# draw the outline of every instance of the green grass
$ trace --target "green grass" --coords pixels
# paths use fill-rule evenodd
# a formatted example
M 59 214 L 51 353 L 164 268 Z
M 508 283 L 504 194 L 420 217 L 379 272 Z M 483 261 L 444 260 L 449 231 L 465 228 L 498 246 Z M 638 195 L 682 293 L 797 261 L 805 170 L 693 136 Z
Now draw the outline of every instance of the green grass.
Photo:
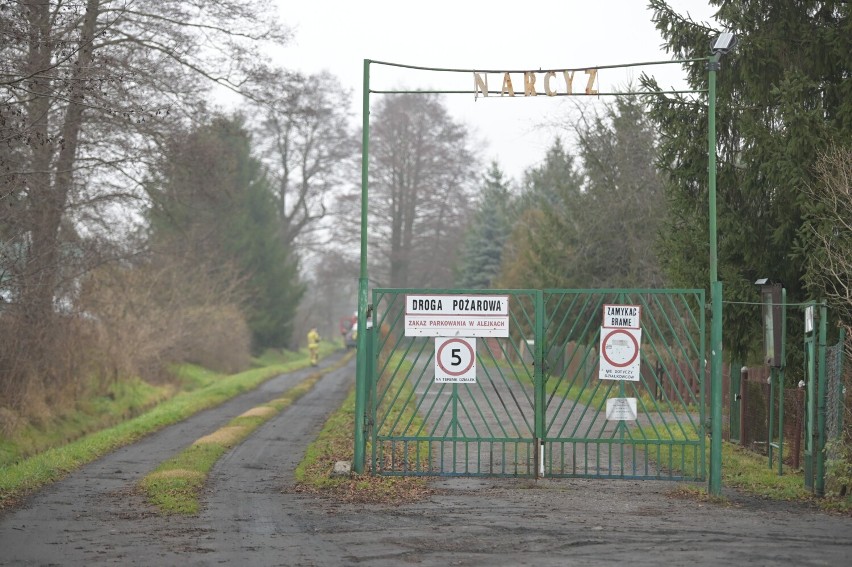
M 241 442 L 261 425 L 306 394 L 323 375 L 340 367 L 351 359 L 353 351 L 335 365 L 314 373 L 279 397 L 248 412 L 231 420 L 225 426 L 205 437 L 196 441 L 176 456 L 164 462 L 140 481 L 140 486 L 150 502 L 166 514 L 195 515 L 200 507 L 199 496 L 211 469 L 223 454 Z
M 91 432 L 97 431 L 134 417 L 175 394 L 174 385 L 155 386 L 137 379 L 112 383 L 105 394 L 78 400 L 73 407 L 38 425 L 29 424 L 19 429 L 12 436 L 0 438 L 0 467 L 8 466 L 28 457 L 69 442 Z
M 787 466 L 783 467 L 783 475 L 777 475 L 777 461 L 770 469 L 767 457 L 747 450 L 736 444 L 728 442 L 722 442 L 722 460 L 721 481 L 723 486 L 732 487 L 755 497 L 785 501 L 796 501 L 804 503 L 820 502 L 804 486 L 804 477 L 802 471 L 792 469 Z M 692 463 L 696 456 L 697 447 L 676 445 L 662 446 L 660 454 L 649 453 L 648 458 L 664 468 L 681 471 L 680 463 Z M 670 431 L 658 431 L 659 437 L 675 440 L 684 440 L 685 436 L 676 430 Z M 710 438 L 705 441 L 705 462 L 709 467 L 710 457 Z M 697 493 L 706 494 L 706 488 L 696 488 Z
M 353 461 L 354 455 L 353 438 L 354 434 L 355 394 L 353 390 L 338 410 L 330 416 L 317 438 L 308 448 L 303 459 L 296 469 L 295 474 L 298 489 L 310 492 L 330 495 L 346 501 L 380 503 L 401 503 L 416 500 L 431 492 L 424 478 L 372 476 L 369 472 L 359 475 L 353 474 L 348 477 L 334 477 L 330 475 L 336 461 Z M 404 405 L 403 401 L 408 397 L 404 391 L 396 406 L 390 409 L 390 417 L 386 422 L 393 423 L 398 415 L 405 424 L 410 419 L 415 430 L 421 427 L 423 421 L 414 411 L 410 404 Z M 396 459 L 407 458 L 411 464 L 418 458 L 415 443 L 411 443 L 407 455 L 397 455 Z M 368 470 L 372 448 L 369 442 L 366 450 Z M 405 369 L 409 362 L 397 358 L 394 365 L 399 364 Z M 427 463 L 420 460 L 421 467 Z
M 794 501 L 815 501 L 814 497 L 804 486 L 804 476 L 802 471 L 792 469 L 786 466 L 783 467 L 784 475 L 777 475 L 777 460 L 771 469 L 768 464 L 768 457 L 746 450 L 736 444 L 724 442 L 722 453 L 722 483 L 726 486 L 735 487 L 755 496 L 777 500 Z
M 62 478 L 70 472 L 118 448 L 134 442 L 144 436 L 164 427 L 178 422 L 202 410 L 216 406 L 237 395 L 254 388 L 263 382 L 282 373 L 291 372 L 309 365 L 306 352 L 303 357 L 284 364 L 279 364 L 257 368 L 229 376 L 219 376 L 191 366 L 181 367 L 181 379 L 189 382 L 190 390 L 177 394 L 138 416 L 101 430 L 86 434 L 72 442 L 55 446 L 28 457 L 19 459 L 0 465 L 0 509 L 12 505 L 28 493 Z M 19 454 L 29 453 L 27 448 L 13 449 Z M 82 429 L 93 427 L 90 421 Z

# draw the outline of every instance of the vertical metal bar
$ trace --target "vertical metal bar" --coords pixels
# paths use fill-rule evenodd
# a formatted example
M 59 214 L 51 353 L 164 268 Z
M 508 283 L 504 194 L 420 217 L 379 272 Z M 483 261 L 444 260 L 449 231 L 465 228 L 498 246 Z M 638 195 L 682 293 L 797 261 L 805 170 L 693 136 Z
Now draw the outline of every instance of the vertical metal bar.
M 356 398 L 354 424 L 354 445 L 353 470 L 359 474 L 363 473 L 366 444 L 364 426 L 365 418 L 367 364 L 366 339 L 367 306 L 368 292 L 367 249 L 368 175 L 369 151 L 369 70 L 370 60 L 365 59 L 363 64 L 362 168 L 361 191 L 361 247 L 359 287 L 358 323 L 356 381 Z
M 453 382 L 452 387 L 451 430 L 453 439 L 452 444 L 453 468 L 453 472 L 457 472 L 456 468 L 457 458 L 457 443 L 456 439 L 458 436 L 458 418 L 457 414 L 458 396 L 458 384 Z
M 709 233 L 710 255 L 711 326 L 711 448 L 709 483 L 709 494 L 716 496 L 721 496 L 721 484 L 722 416 L 721 408 L 722 400 L 721 390 L 722 334 L 722 284 L 718 280 L 717 261 L 716 190 L 716 73 L 719 68 L 720 53 L 716 53 L 708 60 L 708 161 Z
M 779 370 L 779 402 L 778 425 L 778 474 L 783 475 L 784 439 L 783 430 L 784 418 L 786 363 L 786 289 L 782 287 L 781 294 L 782 305 L 781 328 L 781 367 Z
M 741 370 L 742 364 L 738 362 L 731 362 L 729 366 L 729 421 L 730 441 L 739 443 L 741 441 L 740 424 L 740 410 L 742 403 L 740 392 L 741 376 Z
M 827 309 L 825 301 L 820 304 L 820 310 L 818 354 L 818 388 L 817 393 L 818 409 L 817 418 L 818 440 L 816 451 L 816 476 L 814 482 L 815 494 L 820 497 L 824 495 L 825 481 L 825 473 L 826 415 L 826 402 L 827 398 L 826 385 L 826 361 L 827 357 L 826 346 L 827 324 Z
M 805 438 L 805 470 L 804 481 L 805 487 L 814 490 L 814 457 L 816 433 L 815 425 L 817 388 L 816 367 L 816 332 L 812 329 L 810 333 L 806 331 L 804 340 L 805 352 L 805 368 L 806 392 L 805 405 L 806 409 Z M 809 303 L 808 307 L 814 307 L 814 303 Z
M 770 379 L 769 381 L 770 389 L 768 398 L 769 402 L 769 418 L 767 430 L 767 445 L 768 467 L 771 469 L 773 465 L 774 452 L 773 439 L 773 434 L 775 421 L 775 386 L 777 379 L 777 369 L 774 367 L 770 367 Z
M 365 385 L 363 386 L 368 395 L 364 403 L 369 403 L 369 408 L 365 411 L 369 411 L 369 425 L 371 442 L 371 461 L 373 465 L 373 471 L 377 470 L 376 467 L 376 452 L 379 445 L 377 441 L 379 430 L 378 416 L 380 399 L 378 396 L 378 382 L 375 378 L 376 374 L 375 370 L 376 366 L 374 354 L 380 350 L 377 344 L 378 340 L 378 334 L 371 328 L 370 336 L 367 340 L 368 349 L 366 355 L 366 372 L 364 378 Z M 376 295 L 374 292 L 374 305 L 379 304 L 376 300 Z M 374 316 L 373 321 L 377 321 Z M 364 442 L 366 445 L 366 437 Z
M 845 340 L 846 328 L 841 326 L 839 331 L 838 350 L 837 372 L 839 376 L 843 376 L 844 355 L 845 345 Z M 838 429 L 842 430 L 844 418 L 844 408 L 842 403 L 843 397 L 844 382 L 842 378 L 837 381 L 837 386 L 836 399 L 842 401 L 837 404 L 837 419 Z
M 616 426 L 619 433 L 619 449 L 620 455 L 622 476 L 624 476 L 625 447 L 624 449 L 625 432 L 627 427 L 625 421 L 619 421 Z M 626 397 L 624 381 L 619 381 L 619 397 L 624 398 Z
M 545 433 L 545 389 L 543 368 L 544 364 L 543 348 L 544 338 L 544 303 L 542 290 L 537 290 L 534 297 L 535 305 L 535 315 L 534 356 L 535 363 L 534 370 L 535 406 L 534 410 L 535 446 L 535 477 L 539 478 L 543 464 L 543 458 L 541 450 Z

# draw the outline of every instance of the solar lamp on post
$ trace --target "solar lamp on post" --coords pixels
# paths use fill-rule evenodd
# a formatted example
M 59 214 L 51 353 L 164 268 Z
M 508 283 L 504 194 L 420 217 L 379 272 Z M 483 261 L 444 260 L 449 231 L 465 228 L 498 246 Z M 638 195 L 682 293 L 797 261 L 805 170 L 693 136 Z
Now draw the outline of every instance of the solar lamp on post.
M 716 85 L 716 73 L 720 68 L 720 58 L 731 51 L 737 44 L 737 38 L 735 34 L 727 32 L 719 35 L 711 44 L 711 56 L 708 61 L 708 176 L 709 212 L 710 269 L 711 317 L 711 453 L 709 481 L 709 493 L 716 496 L 721 495 L 722 406 L 721 368 L 722 364 L 722 286 L 718 278 L 716 207 L 716 129 L 715 125 Z

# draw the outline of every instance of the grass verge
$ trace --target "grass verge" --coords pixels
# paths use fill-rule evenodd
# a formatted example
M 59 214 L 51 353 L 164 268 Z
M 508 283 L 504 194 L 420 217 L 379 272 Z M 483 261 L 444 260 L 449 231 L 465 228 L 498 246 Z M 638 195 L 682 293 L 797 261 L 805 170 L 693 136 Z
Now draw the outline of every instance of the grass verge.
M 753 497 L 769 500 L 801 503 L 818 507 L 824 510 L 847 514 L 852 514 L 852 504 L 846 499 L 829 496 L 818 498 L 804 487 L 804 472 L 784 466 L 782 475 L 777 474 L 777 463 L 770 468 L 767 457 L 747 450 L 736 444 L 728 442 L 722 442 L 722 459 L 721 482 L 723 486 L 733 488 Z M 712 497 L 707 492 L 707 486 L 679 486 L 673 493 L 683 495 L 693 494 L 697 499 L 723 503 L 728 501 L 723 497 Z M 688 459 L 682 456 L 683 447 L 671 446 L 662 463 L 674 464 L 673 468 L 677 469 L 677 463 L 690 462 L 694 455 L 690 454 Z M 705 445 L 705 457 L 709 467 L 710 457 L 710 439 Z
M 191 390 L 177 394 L 141 415 L 108 428 L 88 434 L 68 444 L 53 447 L 35 455 L 11 463 L 0 465 L 0 510 L 14 505 L 30 492 L 58 480 L 82 466 L 118 448 L 130 444 L 147 435 L 164 427 L 178 422 L 202 410 L 214 407 L 239 394 L 255 387 L 267 380 L 282 373 L 295 371 L 310 364 L 306 353 L 302 357 L 283 364 L 276 364 L 253 369 L 229 376 L 219 376 L 189 367 L 183 368 L 183 379 Z
M 348 502 L 395 504 L 416 501 L 432 492 L 428 487 L 426 480 L 421 477 L 390 477 L 374 476 L 367 472 L 363 474 L 340 477 L 330 476 L 336 461 L 352 461 L 354 456 L 352 439 L 354 434 L 355 395 L 353 390 L 340 408 L 330 417 L 316 440 L 309 446 L 303 459 L 295 471 L 296 490 L 324 495 Z
M 139 485 L 149 501 L 165 514 L 195 515 L 200 507 L 199 496 L 211 469 L 223 454 L 241 442 L 261 425 L 307 393 L 323 375 L 346 364 L 354 355 L 354 351 L 349 353 L 335 365 L 314 373 L 276 399 L 251 409 L 230 421 L 226 425 L 212 433 L 199 439 L 176 456 L 164 462 L 141 480 Z
M 96 395 L 83 395 L 70 407 L 36 423 L 28 423 L 6 436 L 0 435 L 0 467 L 9 465 L 54 447 L 62 445 L 88 434 L 114 425 L 137 416 L 176 394 L 178 390 L 175 384 L 153 385 L 134 377 L 134 379 L 112 382 L 104 393 Z
M 340 477 L 330 476 L 336 461 L 352 461 L 354 457 L 354 446 L 352 441 L 354 434 L 355 394 L 353 390 L 338 410 L 332 414 L 315 441 L 309 446 L 303 459 L 295 470 L 296 490 L 324 495 L 348 502 L 394 504 L 416 501 L 432 493 L 424 477 L 387 477 L 370 475 L 369 470 L 363 474 Z M 391 408 L 381 408 L 380 413 L 390 415 L 385 424 L 397 423 L 397 416 L 404 423 L 412 423 L 417 430 L 423 421 L 414 412 L 412 404 L 406 404 L 407 395 L 396 396 L 397 404 Z M 409 464 L 420 458 L 413 443 L 407 455 L 390 455 L 388 446 L 376 448 L 386 452 L 379 462 L 398 462 L 405 458 Z M 398 365 L 411 364 L 399 358 Z M 367 452 L 368 458 L 373 448 L 368 444 Z M 419 470 L 419 466 L 410 466 L 410 470 Z

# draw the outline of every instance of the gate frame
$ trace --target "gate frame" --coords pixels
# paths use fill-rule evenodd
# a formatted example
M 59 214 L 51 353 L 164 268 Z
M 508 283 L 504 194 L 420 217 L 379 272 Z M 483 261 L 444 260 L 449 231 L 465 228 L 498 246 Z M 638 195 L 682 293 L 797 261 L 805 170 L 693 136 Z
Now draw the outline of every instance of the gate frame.
M 382 330 L 371 335 L 369 344 L 367 414 L 369 438 L 373 445 L 370 460 L 375 474 L 395 476 L 483 476 L 539 478 L 546 476 L 553 478 L 601 478 L 687 480 L 700 481 L 706 479 L 706 393 L 707 374 L 704 369 L 707 343 L 706 324 L 706 293 L 704 289 L 614 288 L 574 289 L 435 289 L 413 288 L 374 288 L 372 295 L 374 328 Z M 525 383 L 514 366 L 508 375 L 530 387 L 526 409 L 532 410 L 532 419 L 528 421 L 521 415 L 525 427 L 522 433 L 504 405 L 506 422 L 497 420 L 504 435 L 495 435 L 487 424 L 482 425 L 489 435 L 482 435 L 473 424 L 474 435 L 459 435 L 455 430 L 458 393 L 458 384 L 453 384 L 450 392 L 443 392 L 443 385 L 438 387 L 437 396 L 449 393 L 450 397 L 452 435 L 436 434 L 435 423 L 430 431 L 421 436 L 423 425 L 417 426 L 415 434 L 410 431 L 411 421 L 401 430 L 395 430 L 400 421 L 398 416 L 389 431 L 379 432 L 388 425 L 391 412 L 382 405 L 391 396 L 395 404 L 399 399 L 405 382 L 415 390 L 420 387 L 435 354 L 428 355 L 422 368 L 412 374 L 410 370 L 401 371 L 399 364 L 390 362 L 394 353 L 404 351 L 404 358 L 413 353 L 418 361 L 425 350 L 423 346 L 416 346 L 407 339 L 416 338 L 434 339 L 456 335 L 401 334 L 399 326 L 406 325 L 404 314 L 410 294 L 425 294 L 448 299 L 456 295 L 506 295 L 516 299 L 517 312 L 509 308 L 509 319 L 515 321 L 518 341 L 512 340 L 512 329 L 508 332 L 509 344 L 504 347 L 484 347 L 485 353 L 520 354 L 524 352 L 531 356 L 532 362 Z M 623 460 L 620 473 L 612 468 L 612 437 L 604 436 L 600 429 L 597 436 L 591 434 L 591 426 L 580 434 L 576 428 L 566 436 L 556 420 L 559 409 L 565 401 L 573 400 L 575 408 L 581 397 L 560 396 L 556 398 L 557 406 L 550 406 L 557 392 L 548 392 L 546 385 L 548 378 L 573 386 L 582 372 L 586 377 L 581 390 L 595 392 L 604 383 L 618 384 L 616 395 L 624 399 L 627 381 L 593 380 L 594 372 L 589 373 L 584 370 L 586 357 L 598 350 L 592 357 L 599 360 L 603 328 L 592 326 L 588 317 L 614 301 L 616 305 L 641 304 L 643 313 L 648 313 L 643 326 L 647 333 L 648 357 L 661 361 L 660 353 L 667 354 L 675 360 L 677 368 L 672 372 L 670 368 L 661 376 L 660 371 L 651 375 L 659 388 L 663 382 L 671 384 L 676 393 L 662 396 L 667 409 L 660 406 L 654 393 L 650 407 L 642 402 L 643 413 L 649 420 L 672 411 L 672 422 L 665 419 L 656 425 L 668 431 L 675 430 L 688 435 L 682 439 L 647 438 L 639 425 L 639 437 L 633 437 L 623 420 L 614 423 L 623 459 L 625 446 L 632 446 L 632 473 L 625 472 Z M 479 467 L 481 460 L 480 444 L 493 445 L 513 442 L 517 445 L 527 443 L 527 472 L 507 472 L 504 466 L 500 472 L 485 472 Z M 563 459 L 561 471 L 554 471 L 554 446 L 561 445 L 559 452 L 564 460 L 565 444 L 581 445 L 587 457 L 589 446 L 597 446 L 594 450 L 599 459 L 601 447 L 609 447 L 608 471 L 590 473 L 587 464 L 584 472 L 566 472 Z M 689 459 L 681 459 L 682 467 L 679 474 L 672 472 L 672 461 L 669 457 L 668 474 L 649 474 L 648 465 L 652 459 L 645 456 L 645 475 L 635 465 L 636 452 L 647 453 L 650 445 L 693 450 L 692 472 L 686 468 Z M 405 455 L 410 444 L 417 446 L 416 453 L 420 455 L 419 443 L 430 444 L 426 451 L 432 460 L 432 444 L 437 442 L 441 448 L 436 453 L 442 464 L 436 471 L 430 464 L 424 471 L 419 463 L 410 466 L 403 456 L 401 469 L 396 467 L 394 455 L 389 458 L 390 468 L 385 468 L 386 459 L 379 447 L 401 445 Z M 569 343 L 578 339 L 583 362 L 575 375 L 568 372 L 573 357 L 553 375 L 547 369 L 553 347 L 563 351 Z M 465 464 L 464 472 L 458 472 L 455 448 L 456 441 L 462 443 L 466 455 L 468 450 L 466 443 L 476 443 L 477 467 L 471 472 Z M 437 395 L 428 382 L 419 399 L 411 393 L 402 394 L 404 407 L 414 407 L 419 414 L 425 396 Z M 555 318 L 559 307 L 579 307 L 583 315 L 578 318 L 570 318 L 565 315 Z M 444 468 L 444 443 L 453 443 L 452 471 Z M 682 392 L 682 387 L 688 384 L 694 389 L 693 379 L 698 379 L 697 400 Z M 596 421 L 602 407 L 589 406 L 578 415 L 581 421 L 589 408 Z M 557 339 L 566 322 L 574 339 Z M 421 417 L 434 417 L 435 401 L 424 405 L 429 407 Z M 496 418 L 499 408 L 494 407 L 486 394 L 484 402 Z M 459 408 L 475 408 L 481 416 L 480 402 L 473 401 L 474 406 L 459 405 Z M 485 371 L 484 380 L 494 385 L 490 371 Z M 491 368 L 505 382 L 506 375 L 502 370 Z M 390 378 L 381 390 L 377 387 L 384 376 Z M 698 403 L 697 412 L 687 410 L 689 403 Z M 665 342 L 664 329 L 672 333 L 671 342 Z M 666 307 L 675 307 L 674 317 L 666 314 Z M 578 322 L 582 326 L 587 321 L 578 336 L 574 332 Z M 515 432 L 518 437 L 506 433 L 503 425 Z M 656 431 L 654 423 L 645 423 L 646 427 Z M 546 461 L 550 462 L 550 473 L 545 473 Z M 648 376 L 638 380 L 648 386 Z M 687 361 L 685 372 L 679 361 Z M 439 421 L 446 410 L 445 406 L 438 416 Z M 557 333 L 548 340 L 549 330 Z M 518 328 L 524 321 L 528 324 L 524 329 Z M 557 297 L 555 306 L 549 301 Z M 692 440 L 688 433 L 697 434 Z M 532 339 L 532 348 L 526 339 Z M 575 299 L 584 297 L 578 304 Z M 485 362 L 487 354 L 480 359 Z M 677 374 L 684 380 L 680 383 Z M 687 417 L 678 417 L 683 412 Z
M 477 90 L 389 90 L 371 91 L 370 86 L 370 65 L 374 64 L 426 71 L 476 73 L 514 73 L 560 71 L 582 71 L 656 65 L 706 62 L 708 74 L 708 88 L 673 91 L 618 93 L 594 93 L 594 96 L 638 95 L 649 94 L 708 93 L 708 174 L 709 260 L 711 307 L 710 355 L 711 391 L 710 425 L 711 442 L 708 492 L 715 496 L 721 496 L 722 436 L 722 282 L 718 279 L 716 181 L 716 73 L 721 69 L 720 58 L 736 45 L 736 35 L 723 33 L 711 46 L 711 55 L 707 57 L 577 68 L 525 70 L 497 70 L 434 68 L 363 59 L 362 155 L 360 253 L 360 264 L 358 306 L 358 346 L 356 370 L 356 392 L 353 470 L 363 474 L 366 454 L 367 346 L 369 317 L 367 255 L 370 107 L 370 93 L 385 94 L 462 94 L 477 95 Z M 592 93 L 558 93 L 554 96 L 588 96 Z

